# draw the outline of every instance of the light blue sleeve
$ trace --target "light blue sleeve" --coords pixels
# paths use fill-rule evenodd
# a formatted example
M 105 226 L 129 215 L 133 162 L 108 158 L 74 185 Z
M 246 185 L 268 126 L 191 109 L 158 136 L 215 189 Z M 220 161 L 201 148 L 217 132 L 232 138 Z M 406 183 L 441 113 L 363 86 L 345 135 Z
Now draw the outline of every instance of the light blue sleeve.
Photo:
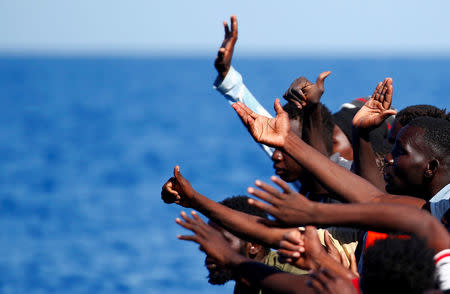
M 240 101 L 256 113 L 271 118 L 273 117 L 258 101 L 251 93 L 244 84 L 241 74 L 238 72 L 231 66 L 224 80 L 222 80 L 219 76 L 214 83 L 214 88 L 220 92 L 229 102 L 231 104 Z M 274 151 L 274 149 L 265 145 L 261 144 L 260 145 L 269 157 L 271 157 Z

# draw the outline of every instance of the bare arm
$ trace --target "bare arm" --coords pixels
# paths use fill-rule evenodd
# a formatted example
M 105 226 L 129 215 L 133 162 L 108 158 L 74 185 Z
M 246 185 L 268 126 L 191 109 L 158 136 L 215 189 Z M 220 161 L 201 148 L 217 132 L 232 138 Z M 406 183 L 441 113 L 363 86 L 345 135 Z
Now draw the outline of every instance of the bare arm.
M 184 220 L 178 219 L 175 221 L 181 226 L 192 231 L 195 235 L 188 235 L 178 236 L 179 239 L 196 242 L 200 245 L 200 249 L 220 264 L 231 269 L 236 280 L 238 280 L 252 288 L 262 288 L 265 292 L 282 293 L 315 293 L 305 284 L 309 277 L 305 275 L 297 275 L 286 273 L 274 268 L 247 258 L 231 249 L 222 235 L 212 227 L 206 224 L 193 212 L 193 218 L 189 218 L 185 213 L 181 215 Z
M 384 230 L 411 233 L 427 240 L 428 246 L 434 249 L 438 252 L 442 250 L 450 247 L 450 237 L 444 226 L 437 220 L 427 212 L 410 206 L 395 204 L 384 203 L 376 204 L 371 203 L 361 204 L 329 204 L 313 203 L 300 194 L 290 191 L 289 186 L 285 182 L 278 178 L 273 178 L 274 182 L 282 188 L 284 192 L 281 192 L 269 185 L 261 182 L 257 184 L 262 190 L 250 188 L 250 192 L 257 197 L 271 204 L 270 205 L 254 200 L 249 200 L 249 203 L 258 207 L 271 214 L 279 221 L 292 226 L 304 224 L 339 225 L 357 226 L 382 231 Z
M 355 173 L 359 175 L 370 182 L 375 186 L 382 191 L 385 191 L 385 183 L 381 173 L 376 165 L 376 161 L 371 144 L 369 139 L 369 135 L 371 131 L 381 125 L 386 118 L 396 113 L 395 110 L 390 109 L 392 101 L 393 89 L 391 78 L 386 78 L 384 81 L 379 83 L 370 99 L 365 104 L 355 115 L 353 119 L 353 148 Z
M 239 236 L 245 239 L 259 243 L 274 248 L 278 248 L 283 235 L 288 229 L 267 226 L 269 222 L 267 219 L 251 215 L 229 208 L 206 197 L 194 190 L 189 182 L 181 174 L 177 165 L 174 169 L 174 176 L 164 184 L 161 194 L 163 200 L 167 203 L 176 203 L 182 206 L 197 210 L 213 221 Z
M 316 177 L 316 178 L 326 189 L 342 198 L 354 203 L 381 202 L 392 202 L 412 205 L 417 207 L 421 207 L 425 204 L 425 200 L 413 197 L 391 195 L 383 192 L 366 180 L 360 177 L 331 161 L 326 157 L 303 141 L 293 133 L 289 131 L 289 123 L 287 115 L 276 100 L 275 107 L 277 114 L 276 118 L 267 118 L 256 114 L 241 103 L 234 103 L 233 107 L 256 141 L 261 142 L 274 147 L 282 148 L 286 153 L 290 155 L 301 165 Z

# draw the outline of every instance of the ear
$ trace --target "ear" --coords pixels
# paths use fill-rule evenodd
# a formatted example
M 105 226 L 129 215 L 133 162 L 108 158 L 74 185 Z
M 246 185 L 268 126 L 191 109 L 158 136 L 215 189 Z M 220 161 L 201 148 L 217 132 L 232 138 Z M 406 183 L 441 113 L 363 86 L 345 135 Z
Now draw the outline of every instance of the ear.
M 430 179 L 432 179 L 437 172 L 439 168 L 439 164 L 440 164 L 438 160 L 437 159 L 433 159 L 428 162 L 426 169 L 424 173 L 425 178 Z
M 252 259 L 256 257 L 263 249 L 262 245 L 250 242 L 247 242 L 246 248 L 247 254 Z

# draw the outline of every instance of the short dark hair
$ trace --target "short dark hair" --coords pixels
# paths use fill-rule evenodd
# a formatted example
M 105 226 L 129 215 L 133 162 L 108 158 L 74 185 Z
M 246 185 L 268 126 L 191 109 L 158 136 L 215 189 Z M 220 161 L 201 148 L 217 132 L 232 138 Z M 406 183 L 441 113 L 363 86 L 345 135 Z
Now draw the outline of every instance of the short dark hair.
M 426 290 L 432 288 L 434 284 L 434 277 L 435 265 L 433 259 L 434 255 L 434 251 L 426 246 L 424 241 L 414 236 L 410 239 L 389 238 L 375 241 L 374 245 L 368 248 L 363 260 L 363 269 L 361 275 L 360 283 L 361 289 L 364 294 L 393 293 L 413 293 L 421 294 Z
M 249 197 L 244 195 L 239 195 L 235 196 L 229 197 L 219 202 L 221 204 L 229 208 L 245 213 L 256 216 L 262 217 L 267 219 L 268 217 L 267 213 L 260 209 L 256 207 L 249 204 L 248 201 Z
M 333 151 L 333 132 L 335 123 L 332 115 L 330 111 L 325 105 L 321 103 L 321 113 L 323 129 L 323 137 L 326 149 L 329 155 L 331 156 Z
M 418 127 L 424 130 L 424 140 L 431 149 L 433 155 L 437 156 L 441 158 L 447 157 L 450 153 L 450 121 L 445 119 L 430 117 L 419 117 L 409 122 L 407 126 L 413 126 Z
M 292 101 L 288 101 L 283 107 L 283 110 L 288 113 L 289 119 L 292 120 L 299 120 L 299 121 L 302 125 L 303 121 L 303 117 L 304 113 L 303 110 L 298 108 Z
M 417 105 L 409 106 L 400 111 L 396 116 L 396 120 L 400 123 L 401 126 L 406 126 L 409 122 L 418 117 L 431 117 L 445 119 L 449 120 L 449 116 L 446 112 L 446 109 L 440 109 L 434 106 L 425 104 L 423 105 Z
M 268 217 L 267 213 L 260 209 L 256 207 L 249 204 L 248 201 L 249 197 L 244 195 L 239 195 L 235 196 L 229 197 L 219 202 L 221 204 L 229 208 L 251 215 L 258 216 L 263 218 L 268 219 Z M 263 247 L 265 255 L 269 254 L 270 250 L 271 249 L 267 247 Z

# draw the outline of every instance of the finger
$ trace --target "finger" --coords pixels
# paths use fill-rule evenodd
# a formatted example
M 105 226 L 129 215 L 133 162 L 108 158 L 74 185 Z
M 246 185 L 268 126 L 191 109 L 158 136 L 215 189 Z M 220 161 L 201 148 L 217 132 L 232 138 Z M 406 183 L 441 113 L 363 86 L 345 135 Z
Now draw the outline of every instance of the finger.
M 383 111 L 382 116 L 382 118 L 383 120 L 392 115 L 396 115 L 397 113 L 397 111 L 392 109 L 388 109 L 390 110 Z
M 186 229 L 193 231 L 195 234 L 194 226 L 191 224 L 183 221 L 179 218 L 176 218 L 175 221 L 176 223 Z
M 193 235 L 178 235 L 177 238 L 181 240 L 183 240 L 195 242 L 199 244 L 201 244 L 199 238 L 197 236 Z
M 328 231 L 325 231 L 324 238 L 325 244 L 327 248 L 328 253 L 332 256 L 331 257 L 337 261 L 339 261 L 339 257 L 336 255 L 339 255 L 339 249 L 338 251 L 331 240 L 330 232 L 329 234 Z
M 181 211 L 180 213 L 181 217 L 185 220 L 184 221 L 190 224 L 192 224 L 195 222 L 183 211 Z
M 331 74 L 331 71 L 324 71 L 326 72 L 322 72 L 318 77 L 316 81 L 316 84 L 323 92 L 324 88 L 324 82 L 325 78 Z
M 276 97 L 274 104 L 274 108 L 277 114 L 277 116 L 280 114 L 285 113 L 285 112 L 282 107 L 279 99 L 277 98 Z
M 174 168 L 174 175 L 176 179 L 180 184 L 183 179 L 184 181 L 184 177 L 181 175 L 180 171 L 180 169 L 179 165 L 176 165 Z
M 351 251 L 350 256 L 350 271 L 354 273 L 355 275 L 359 276 L 358 270 L 357 267 L 358 265 L 357 264 L 356 257 L 353 251 L 352 253 Z
M 230 33 L 230 29 L 229 29 L 227 21 L 225 21 L 223 22 L 225 34 L 224 39 L 227 39 L 229 37 Z
M 238 24 L 236 15 L 232 15 L 230 19 L 231 21 L 231 31 L 233 44 L 233 46 L 236 41 L 238 36 Z
M 387 88 L 387 89 L 384 100 L 383 104 L 383 108 L 385 109 L 389 109 L 391 107 L 393 92 L 392 78 L 387 78 L 389 79 L 386 86 Z
M 289 88 L 290 97 L 294 100 L 299 101 L 303 101 L 307 100 L 306 96 L 305 95 L 301 89 L 291 88 L 290 90 Z
M 371 98 L 374 99 L 375 99 L 378 92 L 382 84 L 382 82 L 379 82 L 376 87 L 373 93 Z
M 303 250 L 304 248 L 304 246 L 301 246 L 296 243 L 293 243 L 289 241 L 285 240 L 281 240 L 280 243 L 280 249 L 281 249 L 293 252 L 302 252 L 299 250 Z
M 276 217 L 277 213 L 277 211 L 275 207 L 271 205 L 266 204 L 254 199 L 249 198 L 248 201 L 249 204 L 258 208 L 270 214 L 275 217 Z
M 292 191 L 288 184 L 280 178 L 275 176 L 271 176 L 271 180 L 277 185 L 284 191 L 284 193 L 288 194 L 292 192 Z
M 280 199 L 284 199 L 285 197 L 279 190 L 272 186 L 259 180 L 256 180 L 255 183 L 256 186 L 261 189 L 265 191 L 271 195 L 275 197 Z
M 277 251 L 279 255 L 286 259 L 288 258 L 295 259 L 299 258 L 300 256 L 300 251 L 296 250 L 290 250 L 282 249 L 278 249 Z
M 232 104 L 233 109 L 234 109 L 245 126 L 249 128 L 250 127 L 253 125 L 254 121 L 254 119 L 252 119 L 246 110 L 241 106 L 239 102 L 235 102 L 237 103 Z
M 303 240 L 301 238 L 302 234 L 298 229 L 294 229 L 292 230 L 287 232 L 282 236 L 283 240 L 290 242 L 290 243 L 303 246 L 304 244 Z
M 259 116 L 258 114 L 254 112 L 246 105 L 241 102 L 237 102 L 234 104 L 236 104 L 251 117 L 255 119 Z
M 282 256 L 278 256 L 278 259 L 280 263 L 290 263 L 290 264 L 294 262 L 295 259 L 290 258 L 286 258 Z
M 247 189 L 248 193 L 249 193 L 271 204 L 276 204 L 276 198 L 269 194 L 263 191 L 256 189 L 252 187 L 250 187 Z
M 340 251 L 339 253 L 340 257 L 340 261 L 342 265 L 346 268 L 349 268 L 350 265 L 347 257 L 344 251 Z

